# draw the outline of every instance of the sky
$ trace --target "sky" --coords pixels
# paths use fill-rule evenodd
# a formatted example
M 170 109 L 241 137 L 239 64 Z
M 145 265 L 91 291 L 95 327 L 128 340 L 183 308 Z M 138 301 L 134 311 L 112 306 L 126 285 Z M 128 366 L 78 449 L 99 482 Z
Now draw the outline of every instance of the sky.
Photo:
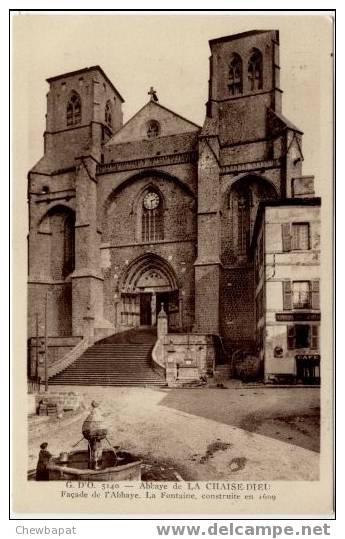
M 149 13 L 138 15 L 106 14 L 42 14 L 24 12 L 13 17 L 12 78 L 14 95 L 12 112 L 14 120 L 14 142 L 16 186 L 18 196 L 25 192 L 27 171 L 43 156 L 43 133 L 45 128 L 46 96 L 48 89 L 46 78 L 93 65 L 100 65 L 124 98 L 124 121 L 128 120 L 149 98 L 147 93 L 151 85 L 158 91 L 160 103 L 200 125 L 203 123 L 208 87 L 208 75 L 209 39 L 254 29 L 279 29 L 280 36 L 281 87 L 283 91 L 283 114 L 303 131 L 304 174 L 315 174 L 317 186 L 330 179 L 326 177 L 324 162 L 325 145 L 331 142 L 324 137 L 325 122 L 331 122 L 330 111 L 332 26 L 330 18 L 325 15 L 264 16 L 229 13 L 183 14 L 153 15 Z

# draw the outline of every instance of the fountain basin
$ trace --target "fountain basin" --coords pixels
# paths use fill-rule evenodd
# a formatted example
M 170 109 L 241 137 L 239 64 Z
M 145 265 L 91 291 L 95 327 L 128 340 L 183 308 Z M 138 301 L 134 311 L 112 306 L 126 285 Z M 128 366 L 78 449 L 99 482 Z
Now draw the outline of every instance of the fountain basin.
M 103 449 L 102 454 L 102 460 L 100 469 L 94 470 L 88 468 L 89 454 L 87 450 L 77 450 L 68 453 L 68 460 L 63 462 L 59 458 L 52 458 L 47 467 L 49 474 L 49 480 L 72 480 L 76 481 L 80 480 L 101 481 L 124 481 L 128 480 L 141 481 L 141 466 L 142 462 L 128 452 L 122 451 L 115 452 L 111 449 Z

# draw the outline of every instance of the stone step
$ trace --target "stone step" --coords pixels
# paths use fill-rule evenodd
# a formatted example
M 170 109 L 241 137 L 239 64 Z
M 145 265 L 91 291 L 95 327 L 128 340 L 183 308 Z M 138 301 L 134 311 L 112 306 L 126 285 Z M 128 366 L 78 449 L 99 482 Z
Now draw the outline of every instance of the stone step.
M 155 331 L 141 330 L 136 329 L 112 336 L 94 345 L 84 352 L 82 356 L 67 368 L 50 379 L 48 384 L 57 385 L 86 385 L 129 386 L 144 386 L 148 385 L 165 386 L 165 381 L 150 366 L 151 351 L 156 341 Z
M 121 387 L 164 387 L 166 384 L 163 382 L 136 382 L 130 383 L 118 382 L 110 381 L 112 382 L 98 381 L 93 382 L 87 381 L 75 381 L 73 382 L 53 382 L 49 385 L 84 386 L 97 386 L 104 387 L 102 386 Z

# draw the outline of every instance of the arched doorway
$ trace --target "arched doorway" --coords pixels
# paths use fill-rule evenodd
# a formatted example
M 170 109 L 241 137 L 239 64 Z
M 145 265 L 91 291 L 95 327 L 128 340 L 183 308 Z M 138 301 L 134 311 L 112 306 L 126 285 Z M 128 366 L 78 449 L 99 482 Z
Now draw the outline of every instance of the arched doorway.
M 177 279 L 174 271 L 170 264 L 164 259 L 158 255 L 152 253 L 148 253 L 135 259 L 128 267 L 119 285 L 120 301 L 120 322 L 123 327 L 140 327 L 155 326 L 157 321 L 157 316 L 163 303 L 165 312 L 168 316 L 169 325 L 174 327 L 180 325 L 179 289 Z

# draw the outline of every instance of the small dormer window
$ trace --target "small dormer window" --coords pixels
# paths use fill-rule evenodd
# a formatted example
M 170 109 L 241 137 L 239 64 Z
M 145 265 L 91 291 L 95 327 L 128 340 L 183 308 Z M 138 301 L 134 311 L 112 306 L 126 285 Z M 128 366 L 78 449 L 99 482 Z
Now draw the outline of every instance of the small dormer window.
M 150 138 L 155 138 L 159 135 L 160 131 L 160 123 L 155 120 L 151 120 L 148 122 L 147 129 L 147 137 Z

